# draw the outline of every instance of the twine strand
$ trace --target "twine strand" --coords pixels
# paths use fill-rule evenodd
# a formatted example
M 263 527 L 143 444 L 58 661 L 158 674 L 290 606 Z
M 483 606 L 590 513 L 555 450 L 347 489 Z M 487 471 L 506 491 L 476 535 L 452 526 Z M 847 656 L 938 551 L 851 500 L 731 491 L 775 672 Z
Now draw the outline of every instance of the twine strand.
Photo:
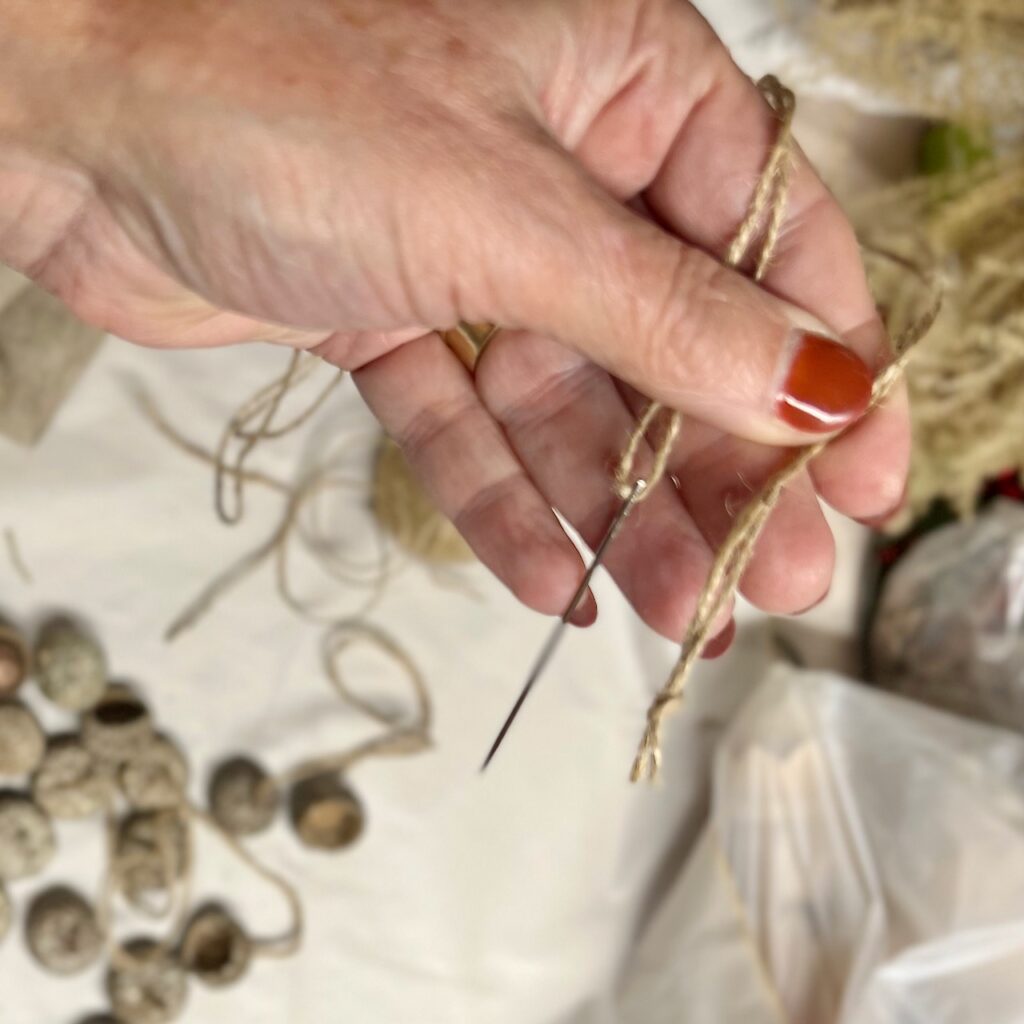
M 733 597 L 751 559 L 759 536 L 785 489 L 830 442 L 823 441 L 799 450 L 739 512 L 730 532 L 720 548 L 703 587 L 681 645 L 680 654 L 670 676 L 649 707 L 646 725 L 631 772 L 632 782 L 656 779 L 662 762 L 661 733 L 664 717 L 682 701 L 689 677 L 709 638 L 714 622 Z M 726 264 L 737 269 L 744 263 L 756 242 L 760 242 L 752 277 L 760 281 L 770 265 L 785 219 L 792 160 L 792 120 L 795 109 L 794 95 L 770 75 L 757 84 L 779 122 L 776 138 L 752 197 L 750 206 L 727 253 Z M 895 360 L 875 379 L 869 411 L 881 404 L 900 380 L 912 346 L 924 335 L 938 314 L 941 292 L 937 289 L 932 305 L 894 341 Z M 616 473 L 616 488 L 629 483 L 641 442 L 662 407 L 652 402 L 631 434 Z M 681 416 L 674 411 L 653 460 L 652 485 L 661 478 L 681 422 Z
M 700 595 L 681 648 L 681 653 L 667 681 L 648 709 L 646 725 L 631 773 L 632 782 L 656 779 L 661 763 L 661 732 L 664 717 L 682 701 L 689 676 L 707 640 L 715 619 L 733 596 L 753 554 L 758 539 L 785 488 L 833 441 L 828 439 L 802 449 L 769 480 L 758 494 L 740 512 L 727 538 L 719 550 Z M 875 379 L 867 413 L 880 406 L 899 384 L 916 344 L 928 331 L 939 314 L 942 298 L 941 282 L 930 274 L 925 280 L 932 295 L 928 308 L 892 341 L 896 357 Z
M 795 110 L 794 95 L 773 76 L 767 75 L 758 82 L 758 88 L 778 120 L 776 138 L 755 188 L 748 210 L 728 250 L 725 261 L 728 266 L 739 269 L 760 235 L 761 243 L 753 275 L 755 280 L 760 280 L 770 264 L 784 221 L 792 160 L 792 121 Z M 643 443 L 655 421 L 665 409 L 660 403 L 651 401 L 630 435 L 615 472 L 615 491 L 622 500 L 632 491 L 636 480 L 635 466 Z M 658 445 L 652 451 L 650 469 L 643 475 L 648 484 L 636 501 L 646 500 L 664 476 L 682 425 L 682 415 L 676 411 L 670 411 Z

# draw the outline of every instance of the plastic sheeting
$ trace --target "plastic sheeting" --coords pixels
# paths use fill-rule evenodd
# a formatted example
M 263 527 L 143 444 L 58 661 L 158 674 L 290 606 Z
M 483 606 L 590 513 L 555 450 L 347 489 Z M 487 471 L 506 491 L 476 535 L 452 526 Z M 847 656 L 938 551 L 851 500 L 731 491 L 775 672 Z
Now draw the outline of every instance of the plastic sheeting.
M 712 812 L 687 866 L 651 924 L 624 976 L 615 1013 L 605 1019 L 623 1024 L 1021 1024 L 1024 1013 L 1024 741 L 1015 735 L 959 719 L 829 675 L 777 669 L 740 712 L 714 755 Z

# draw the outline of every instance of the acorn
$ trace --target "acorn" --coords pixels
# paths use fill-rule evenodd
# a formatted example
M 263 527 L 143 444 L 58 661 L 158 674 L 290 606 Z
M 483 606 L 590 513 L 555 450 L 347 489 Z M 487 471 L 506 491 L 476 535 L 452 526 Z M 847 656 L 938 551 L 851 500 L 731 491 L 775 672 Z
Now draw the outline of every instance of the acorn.
M 111 768 L 86 749 L 77 736 L 66 734 L 50 738 L 43 760 L 32 779 L 32 795 L 38 805 L 54 819 L 78 819 L 88 817 L 112 806 L 116 797 L 116 786 Z
M 303 844 L 314 849 L 333 851 L 350 846 L 360 835 L 364 826 L 365 815 L 361 803 L 353 792 L 334 774 L 324 774 L 298 783 L 293 787 L 290 798 L 290 813 L 293 826 Z
M 166 736 L 157 735 L 121 765 L 118 774 L 118 778 L 122 792 L 130 805 L 137 810 L 152 810 L 175 807 L 184 801 L 189 774 L 188 764 L 182 751 Z
M 80 712 L 94 706 L 103 694 L 106 684 L 107 673 L 105 656 L 99 644 L 76 624 L 65 618 L 49 620 L 42 628 L 36 642 L 33 661 L 36 678 L 44 694 L 57 705 L 69 711 Z
M 187 996 L 187 977 L 184 970 L 169 951 L 153 940 L 140 938 L 126 943 L 107 974 L 107 991 L 115 1016 L 126 1024 L 168 1024 L 182 1016 Z
M 212 987 L 225 987 L 241 979 L 248 969 L 252 958 L 252 944 L 240 925 L 224 908 L 216 905 L 209 905 L 200 909 L 187 925 L 181 944 L 179 958 L 184 968 Z
M 8 791 L 0 792 L 0 879 L 9 881 L 32 876 L 42 871 L 54 855 L 56 847 L 54 832 L 50 819 L 28 796 Z
M 132 688 L 116 682 L 107 687 L 96 705 L 82 717 L 80 732 L 82 741 L 86 748 L 98 758 L 116 764 L 120 764 L 140 754 L 153 740 L 153 728 L 149 711 Z
M 18 700 L 0 701 L 0 776 L 18 776 L 30 773 L 36 769 L 42 760 L 46 746 L 45 735 L 33 712 Z
M 181 812 L 171 809 L 134 812 L 125 817 L 119 825 L 114 847 L 113 868 L 121 892 L 131 905 L 145 912 L 156 913 L 151 902 L 154 897 L 169 898 L 173 887 L 186 875 L 190 862 L 189 824 Z
M 273 821 L 280 799 L 277 785 L 265 770 L 253 760 L 245 757 L 235 757 L 219 764 L 210 781 L 208 797 L 211 814 L 221 827 L 233 835 L 252 835 L 264 831 Z
M 32 902 L 26 919 L 26 939 L 29 950 L 42 967 L 54 974 L 69 975 L 81 972 L 97 961 L 103 949 L 103 938 L 94 909 L 80 894 L 63 885 L 42 891 Z
M 0 883 L 0 944 L 10 929 L 13 913 L 10 899 L 4 886 Z
M 23 684 L 28 672 L 29 657 L 27 647 L 21 634 L 10 626 L 0 624 L 0 698 L 10 696 Z

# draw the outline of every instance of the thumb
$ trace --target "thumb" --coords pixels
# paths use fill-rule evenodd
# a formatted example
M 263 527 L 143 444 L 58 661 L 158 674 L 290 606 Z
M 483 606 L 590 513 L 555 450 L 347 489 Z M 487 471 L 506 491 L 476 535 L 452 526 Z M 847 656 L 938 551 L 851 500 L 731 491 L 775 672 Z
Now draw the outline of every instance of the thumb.
M 819 321 L 618 203 L 561 153 L 551 153 L 544 162 L 547 179 L 533 181 L 533 199 L 495 240 L 503 249 L 488 261 L 491 288 L 496 294 L 496 323 L 538 331 L 575 349 L 653 399 L 735 435 L 768 444 L 801 444 L 842 428 L 865 412 L 871 396 L 872 372 L 855 353 L 833 338 Z

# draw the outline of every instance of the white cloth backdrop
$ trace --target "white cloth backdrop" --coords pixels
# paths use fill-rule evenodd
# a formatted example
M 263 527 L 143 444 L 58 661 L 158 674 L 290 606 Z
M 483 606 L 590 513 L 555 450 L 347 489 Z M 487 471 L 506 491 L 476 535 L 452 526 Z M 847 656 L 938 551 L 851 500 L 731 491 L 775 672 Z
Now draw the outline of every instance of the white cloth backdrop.
M 555 1024 L 572 1019 L 615 1022 L 607 993 L 652 905 L 673 879 L 705 812 L 708 752 L 731 708 L 760 673 L 767 656 L 760 635 L 749 632 L 726 659 L 701 668 L 691 709 L 671 722 L 663 787 L 633 788 L 626 779 L 648 701 L 665 676 L 674 648 L 649 634 L 604 578 L 597 582 L 602 617 L 594 630 L 571 634 L 486 777 L 477 768 L 551 623 L 522 609 L 479 568 L 466 571 L 477 596 L 439 587 L 424 570 L 404 573 L 372 618 L 395 634 L 424 669 L 435 699 L 437 747 L 422 758 L 369 763 L 352 777 L 368 807 L 369 829 L 356 847 L 334 857 L 302 850 L 283 822 L 252 844 L 257 855 L 297 883 L 308 912 L 303 953 L 289 962 L 261 961 L 242 986 L 217 993 L 193 984 L 185 1020 L 199 1024 L 228 1019 L 271 1024 Z M 28 452 L 0 442 L 0 528 L 13 528 L 35 581 L 27 585 L 0 556 L 0 611 L 29 623 L 64 607 L 84 615 L 105 641 L 114 675 L 140 684 L 166 730 L 187 747 L 193 767 L 192 795 L 202 799 L 207 771 L 223 755 L 247 750 L 278 770 L 315 751 L 332 751 L 368 734 L 368 728 L 338 704 L 319 670 L 321 630 L 295 619 L 278 600 L 267 568 L 243 583 L 194 630 L 169 647 L 162 639 L 164 628 L 215 571 L 268 535 L 281 508 L 277 495 L 253 493 L 244 524 L 226 529 L 212 515 L 210 471 L 172 448 L 137 412 L 129 385 L 140 380 L 188 435 L 210 444 L 234 405 L 284 366 L 285 353 L 265 346 L 196 353 L 147 352 L 109 339 L 39 448 Z M 0 949 L 0 1019 L 6 1024 L 64 1024 L 103 1006 L 99 970 L 65 981 L 42 974 L 24 950 L 19 923 Z M 270 934 L 285 923 L 278 896 L 247 876 L 216 842 L 203 840 L 199 852 L 199 890 L 228 896 L 251 931 Z M 65 880 L 93 893 L 100 865 L 100 827 L 89 823 L 59 826 L 60 854 L 45 876 L 11 887 L 20 913 L 42 885 Z M 260 467 L 292 479 L 300 456 L 371 420 L 348 383 L 341 396 L 298 437 L 260 452 Z M 705 4 L 753 74 L 767 69 L 762 4 Z M 861 532 L 842 526 L 840 573 L 832 596 L 811 619 L 839 636 L 852 629 Z M 339 513 L 346 528 L 371 538 L 365 496 L 353 494 Z M 368 470 L 373 433 L 364 431 L 351 442 Z M 53 725 L 63 721 L 32 700 Z

